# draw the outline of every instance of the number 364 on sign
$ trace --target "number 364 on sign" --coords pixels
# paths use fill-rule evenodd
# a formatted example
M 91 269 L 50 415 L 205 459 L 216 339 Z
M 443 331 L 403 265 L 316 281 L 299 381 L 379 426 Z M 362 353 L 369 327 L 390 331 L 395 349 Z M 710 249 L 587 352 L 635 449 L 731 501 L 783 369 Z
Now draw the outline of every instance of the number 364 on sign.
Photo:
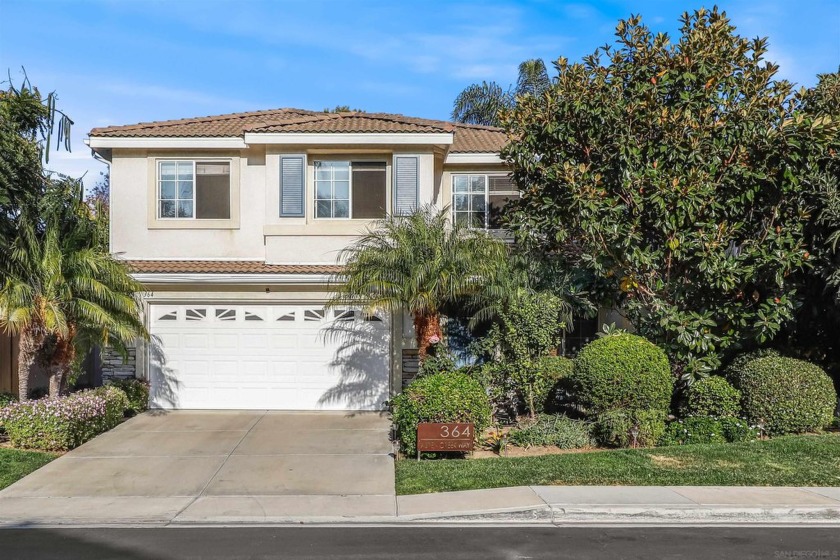
M 474 424 L 470 423 L 419 423 L 417 431 L 417 447 L 418 453 L 423 452 L 469 452 L 473 450 L 475 441 Z

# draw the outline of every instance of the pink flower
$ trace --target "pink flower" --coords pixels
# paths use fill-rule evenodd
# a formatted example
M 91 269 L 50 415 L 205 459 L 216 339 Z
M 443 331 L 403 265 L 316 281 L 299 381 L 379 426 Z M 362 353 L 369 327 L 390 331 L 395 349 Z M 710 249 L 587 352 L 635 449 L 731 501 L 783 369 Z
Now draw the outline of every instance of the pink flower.
M 441 340 L 440 336 L 436 334 L 431 336 L 428 340 L 430 344 L 438 344 Z

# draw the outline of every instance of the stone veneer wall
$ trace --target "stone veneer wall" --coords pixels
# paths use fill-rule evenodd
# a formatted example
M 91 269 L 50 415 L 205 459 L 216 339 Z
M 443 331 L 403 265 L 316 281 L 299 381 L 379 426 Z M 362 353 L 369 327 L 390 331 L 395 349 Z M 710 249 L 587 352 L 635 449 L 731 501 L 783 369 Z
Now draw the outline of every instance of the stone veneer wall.
M 128 358 L 124 360 L 121 354 L 110 348 L 105 348 L 101 350 L 102 372 L 102 378 L 103 382 L 111 379 L 124 379 L 136 377 L 136 348 L 128 348 Z
M 419 358 L 417 349 L 402 349 L 402 390 L 412 381 L 416 378 L 419 368 Z

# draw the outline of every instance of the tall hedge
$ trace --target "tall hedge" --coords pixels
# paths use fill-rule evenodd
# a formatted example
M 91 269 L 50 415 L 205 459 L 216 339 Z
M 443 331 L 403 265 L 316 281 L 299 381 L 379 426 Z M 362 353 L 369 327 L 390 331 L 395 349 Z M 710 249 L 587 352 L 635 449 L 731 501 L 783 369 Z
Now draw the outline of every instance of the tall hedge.
M 573 390 L 576 400 L 591 413 L 600 413 L 617 409 L 644 410 L 667 410 L 670 405 L 674 382 L 668 360 L 663 350 L 642 337 L 623 333 L 603 337 L 595 340 L 584 347 L 576 357 L 572 379 Z
M 752 424 L 763 424 L 769 434 L 799 433 L 824 428 L 831 423 L 837 400 L 837 394 L 829 376 L 818 366 L 801 360 L 775 355 L 767 355 L 762 357 L 734 362 L 726 372 L 734 386 L 741 391 L 743 411 Z

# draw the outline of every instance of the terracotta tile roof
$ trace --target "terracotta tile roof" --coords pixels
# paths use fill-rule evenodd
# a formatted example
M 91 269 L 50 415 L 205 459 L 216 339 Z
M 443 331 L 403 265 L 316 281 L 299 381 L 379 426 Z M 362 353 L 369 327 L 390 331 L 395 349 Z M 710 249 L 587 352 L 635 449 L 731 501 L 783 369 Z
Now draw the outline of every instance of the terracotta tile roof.
M 127 263 L 132 272 L 150 274 L 316 274 L 320 275 L 337 273 L 341 271 L 342 267 L 337 265 L 277 265 L 269 264 L 259 261 L 218 261 L 204 260 L 200 261 L 182 260 L 128 260 Z
M 440 121 L 434 121 L 404 117 L 400 115 L 357 113 L 331 113 L 315 116 L 276 122 L 264 125 L 254 125 L 247 128 L 246 132 L 282 133 L 286 132 L 307 133 L 445 133 L 454 131 L 452 124 Z
M 411 117 L 396 114 L 351 112 L 327 113 L 288 108 L 166 121 L 159 121 L 129 125 L 95 128 L 89 132 L 92 137 L 179 137 L 242 137 L 245 132 L 256 133 L 437 133 L 454 132 L 454 140 L 449 152 L 456 153 L 472 152 L 497 153 L 506 142 L 506 134 L 498 128 Z
M 322 114 L 313 111 L 285 108 L 268 110 L 162 121 L 157 121 L 126 125 L 95 128 L 90 131 L 90 136 L 103 137 L 237 137 L 242 135 L 244 128 L 250 125 L 266 124 L 280 120 L 291 119 Z
M 502 129 L 475 125 L 471 125 L 457 124 L 453 143 L 450 147 L 449 153 L 498 153 L 507 143 L 507 136 Z

